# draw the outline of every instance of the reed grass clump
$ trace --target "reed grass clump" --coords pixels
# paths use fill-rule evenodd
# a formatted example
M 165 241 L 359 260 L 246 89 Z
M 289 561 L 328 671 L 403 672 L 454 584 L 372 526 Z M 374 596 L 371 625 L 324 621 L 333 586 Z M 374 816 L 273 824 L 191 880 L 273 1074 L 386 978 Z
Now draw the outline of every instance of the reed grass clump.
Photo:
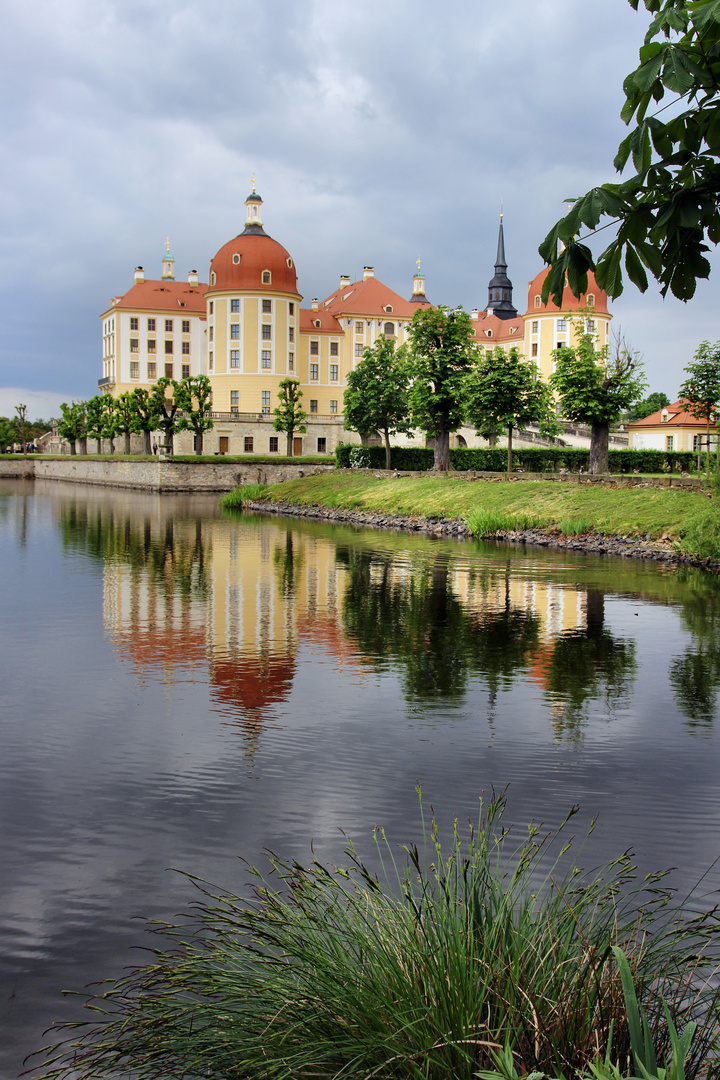
M 227 509 L 242 509 L 243 506 L 249 503 L 261 500 L 264 496 L 267 490 L 267 485 L 261 484 L 248 484 L 244 485 L 240 485 L 230 492 L 220 498 L 220 505 Z
M 222 893 L 196 880 L 201 899 L 184 922 L 156 927 L 151 961 L 104 987 L 86 1002 L 93 1011 L 87 1023 L 66 1025 L 65 1040 L 45 1049 L 38 1073 L 52 1079 L 129 1075 L 144 1080 L 178 1077 L 368 1080 L 470 1080 L 532 1076 L 613 1080 L 632 1075 L 678 1080 L 717 1075 L 719 1001 L 712 975 L 718 962 L 718 924 L 714 912 L 698 915 L 695 896 L 678 902 L 658 872 L 639 882 L 629 853 L 586 873 L 581 870 L 566 832 L 574 808 L 556 832 L 545 835 L 533 825 L 517 843 L 503 824 L 504 796 L 482 804 L 478 824 L 463 837 L 456 824 L 448 850 L 443 850 L 435 821 L 430 819 L 423 844 L 393 851 L 382 830 L 375 831 L 377 874 L 369 870 L 350 843 L 346 866 L 303 865 L 270 857 L 266 875 L 253 868 L 250 900 Z
M 477 538 L 491 537 L 504 532 L 522 531 L 541 526 L 537 518 L 530 514 L 507 512 L 481 506 L 476 506 L 468 513 L 465 520 L 473 535 Z

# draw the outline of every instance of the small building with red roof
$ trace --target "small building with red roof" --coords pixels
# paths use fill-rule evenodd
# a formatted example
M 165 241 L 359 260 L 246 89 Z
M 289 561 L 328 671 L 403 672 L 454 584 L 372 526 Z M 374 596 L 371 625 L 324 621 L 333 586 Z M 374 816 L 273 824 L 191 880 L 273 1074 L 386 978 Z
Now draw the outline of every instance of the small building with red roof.
M 639 420 L 626 425 L 629 435 L 629 449 L 654 449 L 666 451 L 697 451 L 700 446 L 704 450 L 707 444 L 707 420 L 692 415 L 687 409 L 688 403 L 684 398 Z M 718 435 L 711 421 L 710 434 L 711 448 L 716 446 Z

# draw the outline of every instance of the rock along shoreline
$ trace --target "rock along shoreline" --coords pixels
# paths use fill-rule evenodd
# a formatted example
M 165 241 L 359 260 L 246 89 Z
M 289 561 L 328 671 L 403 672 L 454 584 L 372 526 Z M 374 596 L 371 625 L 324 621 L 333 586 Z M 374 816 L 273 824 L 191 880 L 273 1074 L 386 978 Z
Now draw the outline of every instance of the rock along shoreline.
M 605 536 L 598 534 L 575 536 L 564 535 L 557 530 L 537 529 L 502 531 L 484 540 L 555 549 L 591 555 L 602 555 L 649 560 L 668 566 L 686 566 L 720 572 L 720 560 L 704 559 L 678 552 L 669 539 L 656 540 Z M 460 540 L 471 540 L 473 535 L 466 523 L 459 519 L 425 517 L 412 515 L 390 514 L 378 511 L 338 509 L 316 505 L 298 505 L 283 500 L 274 502 L 257 501 L 247 503 L 244 508 L 260 513 L 311 519 L 332 523 L 417 533 Z

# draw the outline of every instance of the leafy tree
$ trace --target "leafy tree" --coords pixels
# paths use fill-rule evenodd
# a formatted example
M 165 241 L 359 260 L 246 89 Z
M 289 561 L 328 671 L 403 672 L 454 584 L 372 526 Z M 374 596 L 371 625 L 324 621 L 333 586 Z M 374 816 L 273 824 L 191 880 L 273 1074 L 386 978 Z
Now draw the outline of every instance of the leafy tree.
M 623 415 L 624 420 L 631 423 L 644 418 L 662 409 L 671 404 L 670 400 L 664 392 L 653 392 L 640 402 L 625 411 Z
M 12 450 L 12 444 L 16 441 L 17 435 L 17 431 L 14 419 L 0 416 L 0 452 L 4 453 L 8 449 Z
M 143 437 L 143 452 L 146 456 L 151 454 L 151 433 L 157 429 L 159 421 L 159 414 L 156 395 L 152 392 L 142 387 L 135 387 L 131 393 L 136 417 L 137 430 L 141 432 Z
M 132 392 L 126 391 L 114 399 L 116 434 L 124 436 L 124 453 L 129 456 L 131 447 L 130 439 L 131 434 L 139 430 L 137 410 Z
M 15 406 L 15 424 L 18 434 L 19 440 L 22 445 L 22 451 L 25 455 L 27 446 L 27 429 L 28 425 L 27 416 L 27 406 L 24 404 L 19 404 Z
M 168 452 L 172 454 L 173 437 L 178 428 L 178 420 L 176 416 L 179 407 L 177 397 L 177 389 L 178 383 L 167 377 L 161 377 L 150 392 L 150 398 L 152 402 L 157 420 L 157 425 L 163 432 L 164 442 Z
M 507 352 L 499 346 L 492 352 L 484 355 L 470 375 L 467 383 L 466 420 L 475 426 L 478 431 L 502 427 L 507 429 L 508 443 L 507 470 L 512 472 L 512 430 L 529 423 L 539 423 L 542 434 L 553 434 L 558 430 L 554 415 L 552 393 L 548 385 L 541 380 L 536 365 L 525 361 L 515 346 Z
M 720 402 L 720 341 L 712 345 L 707 341 L 703 341 L 695 354 L 694 362 L 686 366 L 685 371 L 690 375 L 680 388 L 680 396 L 687 401 L 687 411 L 696 418 L 706 420 L 706 438 L 707 472 L 710 472 L 710 425 Z M 700 449 L 698 445 L 698 469 L 700 461 Z
M 206 375 L 189 376 L 175 385 L 175 399 L 182 414 L 177 423 L 177 430 L 192 430 L 194 434 L 194 447 L 196 455 L 202 455 L 203 449 L 203 434 L 214 427 L 211 415 L 212 407 L 212 391 L 210 381 Z
M 609 425 L 619 420 L 622 411 L 637 400 L 646 386 L 641 358 L 620 336 L 615 339 L 612 351 L 606 347 L 596 353 L 592 338 L 584 333 L 576 347 L 564 347 L 553 352 L 556 368 L 550 378 L 550 386 L 559 393 L 563 416 L 572 421 L 589 424 L 591 428 L 591 438 L 589 471 L 594 474 L 609 472 Z
M 404 346 L 396 351 L 394 341 L 381 336 L 372 348 L 365 348 L 361 362 L 348 374 L 343 406 L 345 427 L 362 435 L 376 431 L 383 434 L 385 449 L 385 468 L 390 469 L 390 435 L 400 432 L 411 434 L 408 396 L 409 378 L 407 351 Z
M 409 328 L 411 344 L 410 374 L 411 378 L 410 405 L 413 424 L 435 440 L 433 470 L 449 471 L 449 435 L 462 425 L 464 417 L 464 398 L 466 377 L 475 360 L 476 348 L 472 323 L 469 315 L 460 308 L 451 311 L 445 307 L 419 309 L 415 314 Z
M 120 416 L 118 411 L 117 402 L 109 393 L 102 395 L 102 414 L 101 433 L 102 437 L 108 440 L 110 454 L 115 454 L 115 449 L 114 440 L 120 432 Z
M 85 402 L 85 408 L 87 427 L 87 433 L 88 437 L 95 439 L 97 443 L 97 453 L 102 454 L 102 442 L 105 419 L 105 414 L 104 395 L 96 395 Z
M 308 415 L 303 409 L 301 404 L 302 392 L 299 388 L 300 384 L 298 380 L 292 377 L 287 377 L 280 382 L 278 389 L 279 404 L 274 410 L 274 429 L 279 432 L 285 432 L 287 437 L 286 452 L 288 457 L 293 456 L 293 437 L 296 430 L 302 433 L 307 431 L 306 421 Z
M 71 455 L 75 455 L 77 451 L 77 444 L 80 443 L 80 453 L 87 453 L 87 422 L 84 402 L 73 402 L 72 404 L 62 403 L 60 407 L 62 416 L 57 425 L 58 434 L 69 441 Z
M 624 80 L 625 101 L 620 115 L 625 123 L 635 125 L 620 145 L 614 164 L 620 174 L 631 157 L 634 174 L 621 183 L 605 184 L 574 200 L 568 214 L 555 224 L 538 250 L 552 268 L 542 291 L 559 305 L 565 278 L 576 297 L 586 290 L 588 269 L 594 269 L 598 285 L 615 298 L 623 291 L 622 259 L 628 277 L 644 292 L 648 285 L 647 270 L 659 281 L 663 297 L 669 291 L 684 302 L 694 295 L 698 278 L 708 278 L 711 266 L 704 254 L 720 240 L 720 206 L 717 196 L 720 184 L 720 5 L 714 0 L 643 0 L 645 8 L 654 15 L 639 53 L 639 65 Z M 615 238 L 596 260 L 579 235 L 583 226 L 593 234 L 599 227 L 618 226 Z M 628 0 L 636 11 L 641 0 Z

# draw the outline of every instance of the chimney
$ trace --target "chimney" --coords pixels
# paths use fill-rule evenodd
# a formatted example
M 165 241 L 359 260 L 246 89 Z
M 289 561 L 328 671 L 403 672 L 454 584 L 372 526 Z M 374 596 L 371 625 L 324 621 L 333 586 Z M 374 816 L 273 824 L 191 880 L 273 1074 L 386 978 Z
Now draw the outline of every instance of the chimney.
M 363 280 L 366 280 L 370 278 L 374 278 L 374 268 L 370 266 L 365 266 L 363 269 Z
M 471 318 L 473 321 L 477 321 L 479 317 L 479 310 L 477 309 L 472 309 L 471 312 Z
M 134 271 L 134 283 L 139 284 L 144 283 L 145 278 L 144 275 L 144 268 L 141 266 L 137 266 Z
M 351 280 L 349 275 L 340 275 L 340 289 L 347 287 L 350 283 Z
M 195 287 L 199 285 L 198 270 L 192 270 L 188 272 L 188 284 Z
M 311 306 L 313 311 L 318 311 L 319 306 L 319 302 L 317 298 L 313 298 L 311 302 Z

